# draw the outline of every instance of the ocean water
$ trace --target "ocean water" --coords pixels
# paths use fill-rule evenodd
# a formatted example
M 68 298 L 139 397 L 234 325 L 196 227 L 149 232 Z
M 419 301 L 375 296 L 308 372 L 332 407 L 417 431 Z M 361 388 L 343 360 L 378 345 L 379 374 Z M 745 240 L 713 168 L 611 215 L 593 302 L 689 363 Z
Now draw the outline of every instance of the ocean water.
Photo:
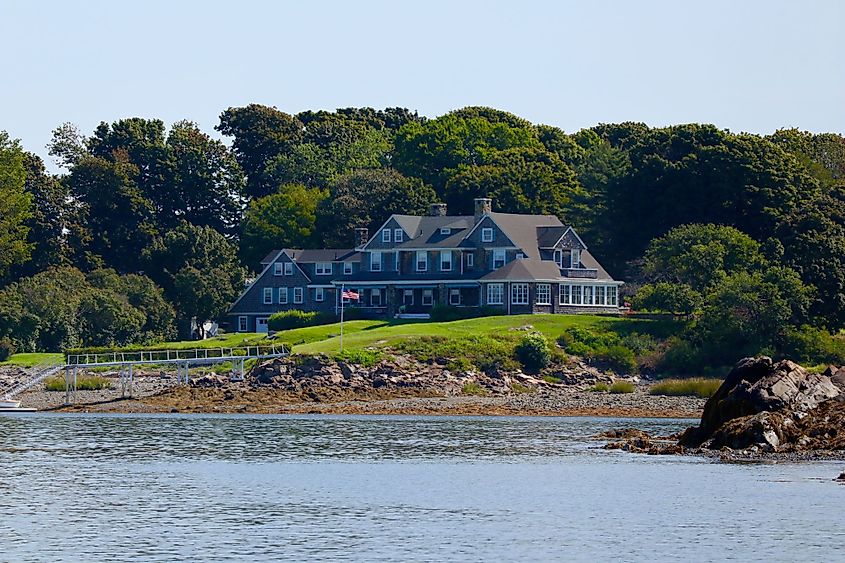
M 845 561 L 845 486 L 831 480 L 845 468 L 839 463 L 724 464 L 693 457 L 634 455 L 600 449 L 589 437 L 604 429 L 633 426 L 664 434 L 690 425 L 693 421 L 591 418 L 240 416 L 126 416 L 20 414 L 0 416 L 0 561 L 192 561 L 347 560 L 368 561 L 663 561 Z

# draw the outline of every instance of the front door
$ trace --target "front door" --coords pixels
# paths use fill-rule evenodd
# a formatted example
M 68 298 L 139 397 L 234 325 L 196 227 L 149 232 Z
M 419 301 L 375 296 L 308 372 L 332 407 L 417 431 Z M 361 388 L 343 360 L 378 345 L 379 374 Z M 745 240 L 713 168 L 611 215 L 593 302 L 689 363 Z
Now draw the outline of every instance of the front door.
M 268 318 L 258 318 L 256 321 L 256 332 L 261 333 L 268 333 Z

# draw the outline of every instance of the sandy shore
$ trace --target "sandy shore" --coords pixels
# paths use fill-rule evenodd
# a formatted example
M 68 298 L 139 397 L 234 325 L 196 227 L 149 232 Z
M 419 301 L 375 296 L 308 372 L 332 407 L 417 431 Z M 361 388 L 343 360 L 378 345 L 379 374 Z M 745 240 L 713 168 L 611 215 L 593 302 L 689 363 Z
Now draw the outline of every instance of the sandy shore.
M 364 395 L 325 389 L 319 392 L 297 393 L 271 388 L 251 387 L 244 384 L 234 384 L 227 388 L 197 388 L 175 385 L 175 381 L 142 376 L 136 380 L 133 398 L 121 398 L 116 385 L 106 391 L 78 391 L 74 405 L 64 407 L 64 393 L 34 390 L 20 396 L 24 406 L 57 412 L 159 413 L 341 414 L 386 415 L 393 414 L 416 415 L 574 416 L 696 418 L 700 416 L 705 400 L 696 398 L 655 396 L 648 394 L 648 385 L 639 385 L 634 393 L 624 394 L 595 393 L 568 388 L 544 389 L 531 393 L 489 396 L 437 396 L 416 390 L 370 392 Z

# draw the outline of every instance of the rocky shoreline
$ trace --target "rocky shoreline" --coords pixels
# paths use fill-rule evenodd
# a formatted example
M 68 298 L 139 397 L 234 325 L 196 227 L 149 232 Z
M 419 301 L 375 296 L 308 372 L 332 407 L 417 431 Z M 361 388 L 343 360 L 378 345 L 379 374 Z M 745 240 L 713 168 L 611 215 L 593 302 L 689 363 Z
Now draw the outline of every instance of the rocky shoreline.
M 649 395 L 647 382 L 629 378 L 635 385 L 634 393 L 613 394 L 588 390 L 598 383 L 611 384 L 617 377 L 581 363 L 547 369 L 540 374 L 530 375 L 518 371 L 487 373 L 450 371 L 446 361 L 425 363 L 401 356 L 384 359 L 368 367 L 319 356 L 295 356 L 266 362 L 255 367 L 243 381 L 232 381 L 226 377 L 209 373 L 195 377 L 189 385 L 177 385 L 174 379 L 163 374 L 141 372 L 136 376 L 133 398 L 121 399 L 115 380 L 111 390 L 79 391 L 74 405 L 64 406 L 64 393 L 36 389 L 21 396 L 24 405 L 46 410 L 77 412 L 160 413 L 350 414 L 571 416 L 695 418 L 699 416 L 705 400 L 693 397 L 670 397 Z

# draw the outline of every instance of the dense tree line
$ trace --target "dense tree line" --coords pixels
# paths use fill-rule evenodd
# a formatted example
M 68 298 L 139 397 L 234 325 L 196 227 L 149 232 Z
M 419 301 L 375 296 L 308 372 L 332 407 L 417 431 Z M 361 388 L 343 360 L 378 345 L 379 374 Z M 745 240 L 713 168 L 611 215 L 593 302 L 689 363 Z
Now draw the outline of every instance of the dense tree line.
M 0 135 L 0 279 L 10 303 L 17 303 L 27 284 L 59 284 L 68 275 L 90 296 L 100 290 L 95 272 L 110 271 L 109 296 L 77 306 L 67 318 L 116 300 L 141 311 L 115 280 L 139 275 L 160 289 L 174 312 L 152 328 L 109 335 L 79 321 L 79 334 L 50 340 L 53 347 L 71 342 L 93 344 L 154 338 L 176 328 L 184 335 L 192 317 L 219 317 L 270 248 L 351 246 L 354 227 L 376 228 L 391 213 L 421 213 L 433 200 L 446 202 L 453 213 L 470 213 L 473 196 L 493 196 L 497 210 L 520 213 L 551 213 L 580 230 L 612 275 L 626 280 L 637 307 L 683 313 L 695 318 L 698 332 L 688 340 L 698 347 L 729 331 L 730 315 L 719 320 L 717 306 L 751 294 L 758 301 L 735 306 L 769 312 L 774 317 L 755 320 L 756 326 L 809 324 L 832 331 L 845 327 L 845 141 L 838 134 L 813 134 L 787 128 L 766 136 L 739 134 L 697 123 L 654 129 L 640 123 L 602 124 L 572 134 L 491 108 L 467 107 L 431 120 L 403 108 L 355 108 L 289 114 L 272 107 L 255 104 L 223 110 L 217 129 L 229 142 L 218 141 L 187 120 L 166 127 L 161 120 L 132 118 L 101 124 L 88 136 L 69 123 L 56 128 L 48 151 L 65 170 L 55 176 L 7 134 Z M 40 336 L 12 335 L 8 320 L 29 314 L 8 306 L 0 317 L 0 336 L 13 336 L 21 347 L 48 345 Z M 720 341 L 720 346 L 764 347 L 772 345 L 741 329 L 743 343 Z M 142 315 L 127 314 L 125 326 L 136 327 Z

